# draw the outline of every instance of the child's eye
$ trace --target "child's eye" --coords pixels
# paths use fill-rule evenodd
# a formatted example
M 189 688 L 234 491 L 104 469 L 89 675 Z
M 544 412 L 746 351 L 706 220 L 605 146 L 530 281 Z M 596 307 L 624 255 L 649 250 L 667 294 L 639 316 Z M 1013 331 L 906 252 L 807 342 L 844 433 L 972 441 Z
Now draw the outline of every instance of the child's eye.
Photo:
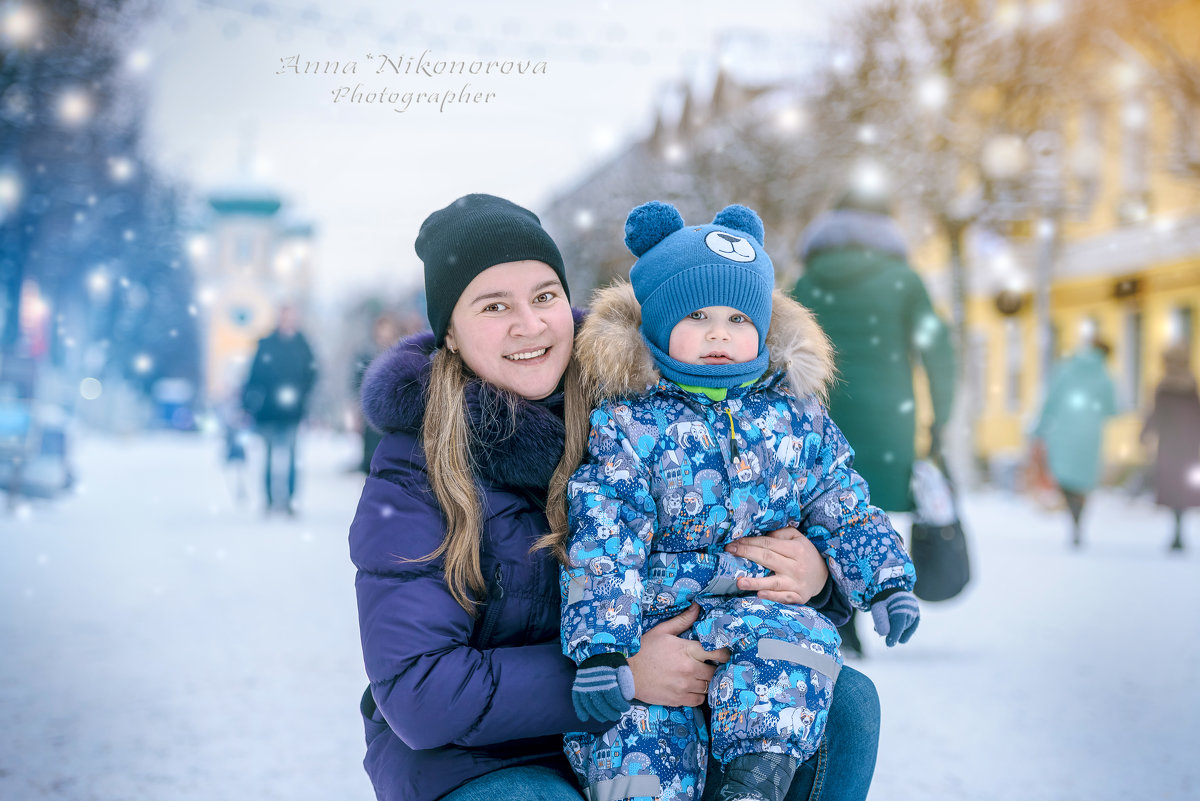
M 484 307 L 483 312 L 490 312 L 503 311 L 508 307 L 505 304 L 498 302 L 492 303 Z
M 535 297 L 534 300 L 535 303 L 546 303 L 554 299 L 557 295 L 553 292 L 544 292 Z
M 730 316 L 729 320 L 733 323 L 738 324 L 746 323 L 750 322 L 748 317 L 742 314 L 735 314 Z
M 702 320 L 707 318 L 704 312 L 699 310 L 693 312 L 688 315 L 688 318 L 694 320 Z

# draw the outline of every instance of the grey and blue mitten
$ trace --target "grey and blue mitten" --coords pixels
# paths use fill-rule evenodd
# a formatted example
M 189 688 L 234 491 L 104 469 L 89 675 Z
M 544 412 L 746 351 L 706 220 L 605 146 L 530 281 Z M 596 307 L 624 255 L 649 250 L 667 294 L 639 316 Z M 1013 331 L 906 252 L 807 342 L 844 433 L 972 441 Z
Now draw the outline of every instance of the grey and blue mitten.
M 898 643 L 907 643 L 917 628 L 920 617 L 919 605 L 915 596 L 911 592 L 899 590 L 894 592 L 876 597 L 871 606 L 871 610 L 875 631 L 885 638 L 886 646 L 891 647 Z
M 629 709 L 634 695 L 633 675 L 625 657 L 617 652 L 591 656 L 579 665 L 572 690 L 572 700 L 577 716 L 583 721 L 593 720 L 609 722 L 618 720 L 625 711 Z

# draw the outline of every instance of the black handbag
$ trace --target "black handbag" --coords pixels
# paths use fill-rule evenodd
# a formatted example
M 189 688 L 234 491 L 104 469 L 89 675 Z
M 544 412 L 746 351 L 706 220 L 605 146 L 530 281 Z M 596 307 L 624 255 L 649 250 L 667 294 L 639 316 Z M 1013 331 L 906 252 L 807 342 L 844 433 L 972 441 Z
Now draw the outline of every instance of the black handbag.
M 914 495 L 917 505 L 911 532 L 909 552 L 916 570 L 915 595 L 922 600 L 932 602 L 948 600 L 960 594 L 970 580 L 970 561 L 966 538 L 957 509 L 957 502 L 952 485 L 945 477 L 945 473 L 933 466 L 938 476 L 933 478 L 926 470 L 922 479 L 936 483 L 939 477 L 944 486 L 937 487 L 933 494 L 949 492 L 952 519 L 947 520 L 944 499 L 939 514 L 931 519 L 929 515 L 922 515 L 922 493 L 916 491 L 916 469 L 914 473 Z

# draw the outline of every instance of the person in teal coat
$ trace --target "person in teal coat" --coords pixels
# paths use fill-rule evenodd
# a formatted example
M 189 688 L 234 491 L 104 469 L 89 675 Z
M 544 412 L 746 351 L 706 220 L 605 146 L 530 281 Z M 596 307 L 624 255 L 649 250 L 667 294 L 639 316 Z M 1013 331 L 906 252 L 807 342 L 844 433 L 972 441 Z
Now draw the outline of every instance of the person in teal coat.
M 855 450 L 855 466 L 871 488 L 872 504 L 891 512 L 909 512 L 913 507 L 910 485 L 916 420 L 912 368 L 920 362 L 928 378 L 933 409 L 932 438 L 936 448 L 951 412 L 955 386 L 955 362 L 950 330 L 934 311 L 921 277 L 908 265 L 905 241 L 882 203 L 871 203 L 851 195 L 810 225 L 800 244 L 805 271 L 792 290 L 792 297 L 811 310 L 834 345 L 839 380 L 830 395 L 829 411 Z
M 914 509 L 910 486 L 915 450 L 916 413 L 912 370 L 920 362 L 927 377 L 932 404 L 931 451 L 939 451 L 943 430 L 950 417 L 955 391 L 955 358 L 950 328 L 936 315 L 921 277 L 909 266 L 905 239 L 889 214 L 888 200 L 851 191 L 830 211 L 814 219 L 801 239 L 799 255 L 806 269 L 791 291 L 794 299 L 811 310 L 834 345 L 839 380 L 833 383 L 828 404 L 830 415 L 843 432 L 855 452 L 855 467 L 870 488 L 871 504 L 894 514 Z M 863 653 L 852 620 L 840 629 L 844 651 Z
M 1077 353 L 1057 365 L 1050 378 L 1045 400 L 1033 433 L 1034 439 L 1040 442 L 1051 474 L 1063 493 L 1072 517 L 1072 544 L 1078 548 L 1082 543 L 1081 519 L 1087 496 L 1099 482 L 1101 467 L 1101 450 L 1104 424 L 1116 411 L 1114 386 L 1104 364 L 1110 347 L 1097 339 L 1085 343 Z

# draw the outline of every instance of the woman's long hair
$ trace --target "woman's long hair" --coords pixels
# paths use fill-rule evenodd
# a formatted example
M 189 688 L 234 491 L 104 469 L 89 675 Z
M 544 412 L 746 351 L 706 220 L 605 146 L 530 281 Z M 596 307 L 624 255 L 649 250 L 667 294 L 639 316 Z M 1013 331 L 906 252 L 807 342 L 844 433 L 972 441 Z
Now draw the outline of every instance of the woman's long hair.
M 567 489 L 569 480 L 582 461 L 590 429 L 590 415 L 596 399 L 594 388 L 584 378 L 573 355 L 564 377 L 564 451 L 552 475 L 548 490 L 546 514 L 550 527 L 549 532 L 535 542 L 532 551 L 548 548 L 559 563 L 567 564 L 566 542 L 569 534 Z
M 472 615 L 476 614 L 477 599 L 484 595 L 487 586 L 480 565 L 483 512 L 480 491 L 475 479 L 471 427 L 468 420 L 465 391 L 473 376 L 459 355 L 444 347 L 434 353 L 423 421 L 424 448 L 431 486 L 446 522 L 446 532 L 441 545 L 423 560 L 444 556 L 446 582 L 454 599 Z M 591 404 L 573 357 L 564 376 L 564 415 L 566 427 L 565 448 L 550 481 L 546 512 L 552 530 L 535 544 L 534 549 L 550 547 L 557 558 L 564 559 L 567 528 L 566 493 L 568 479 L 580 463 L 586 441 Z

